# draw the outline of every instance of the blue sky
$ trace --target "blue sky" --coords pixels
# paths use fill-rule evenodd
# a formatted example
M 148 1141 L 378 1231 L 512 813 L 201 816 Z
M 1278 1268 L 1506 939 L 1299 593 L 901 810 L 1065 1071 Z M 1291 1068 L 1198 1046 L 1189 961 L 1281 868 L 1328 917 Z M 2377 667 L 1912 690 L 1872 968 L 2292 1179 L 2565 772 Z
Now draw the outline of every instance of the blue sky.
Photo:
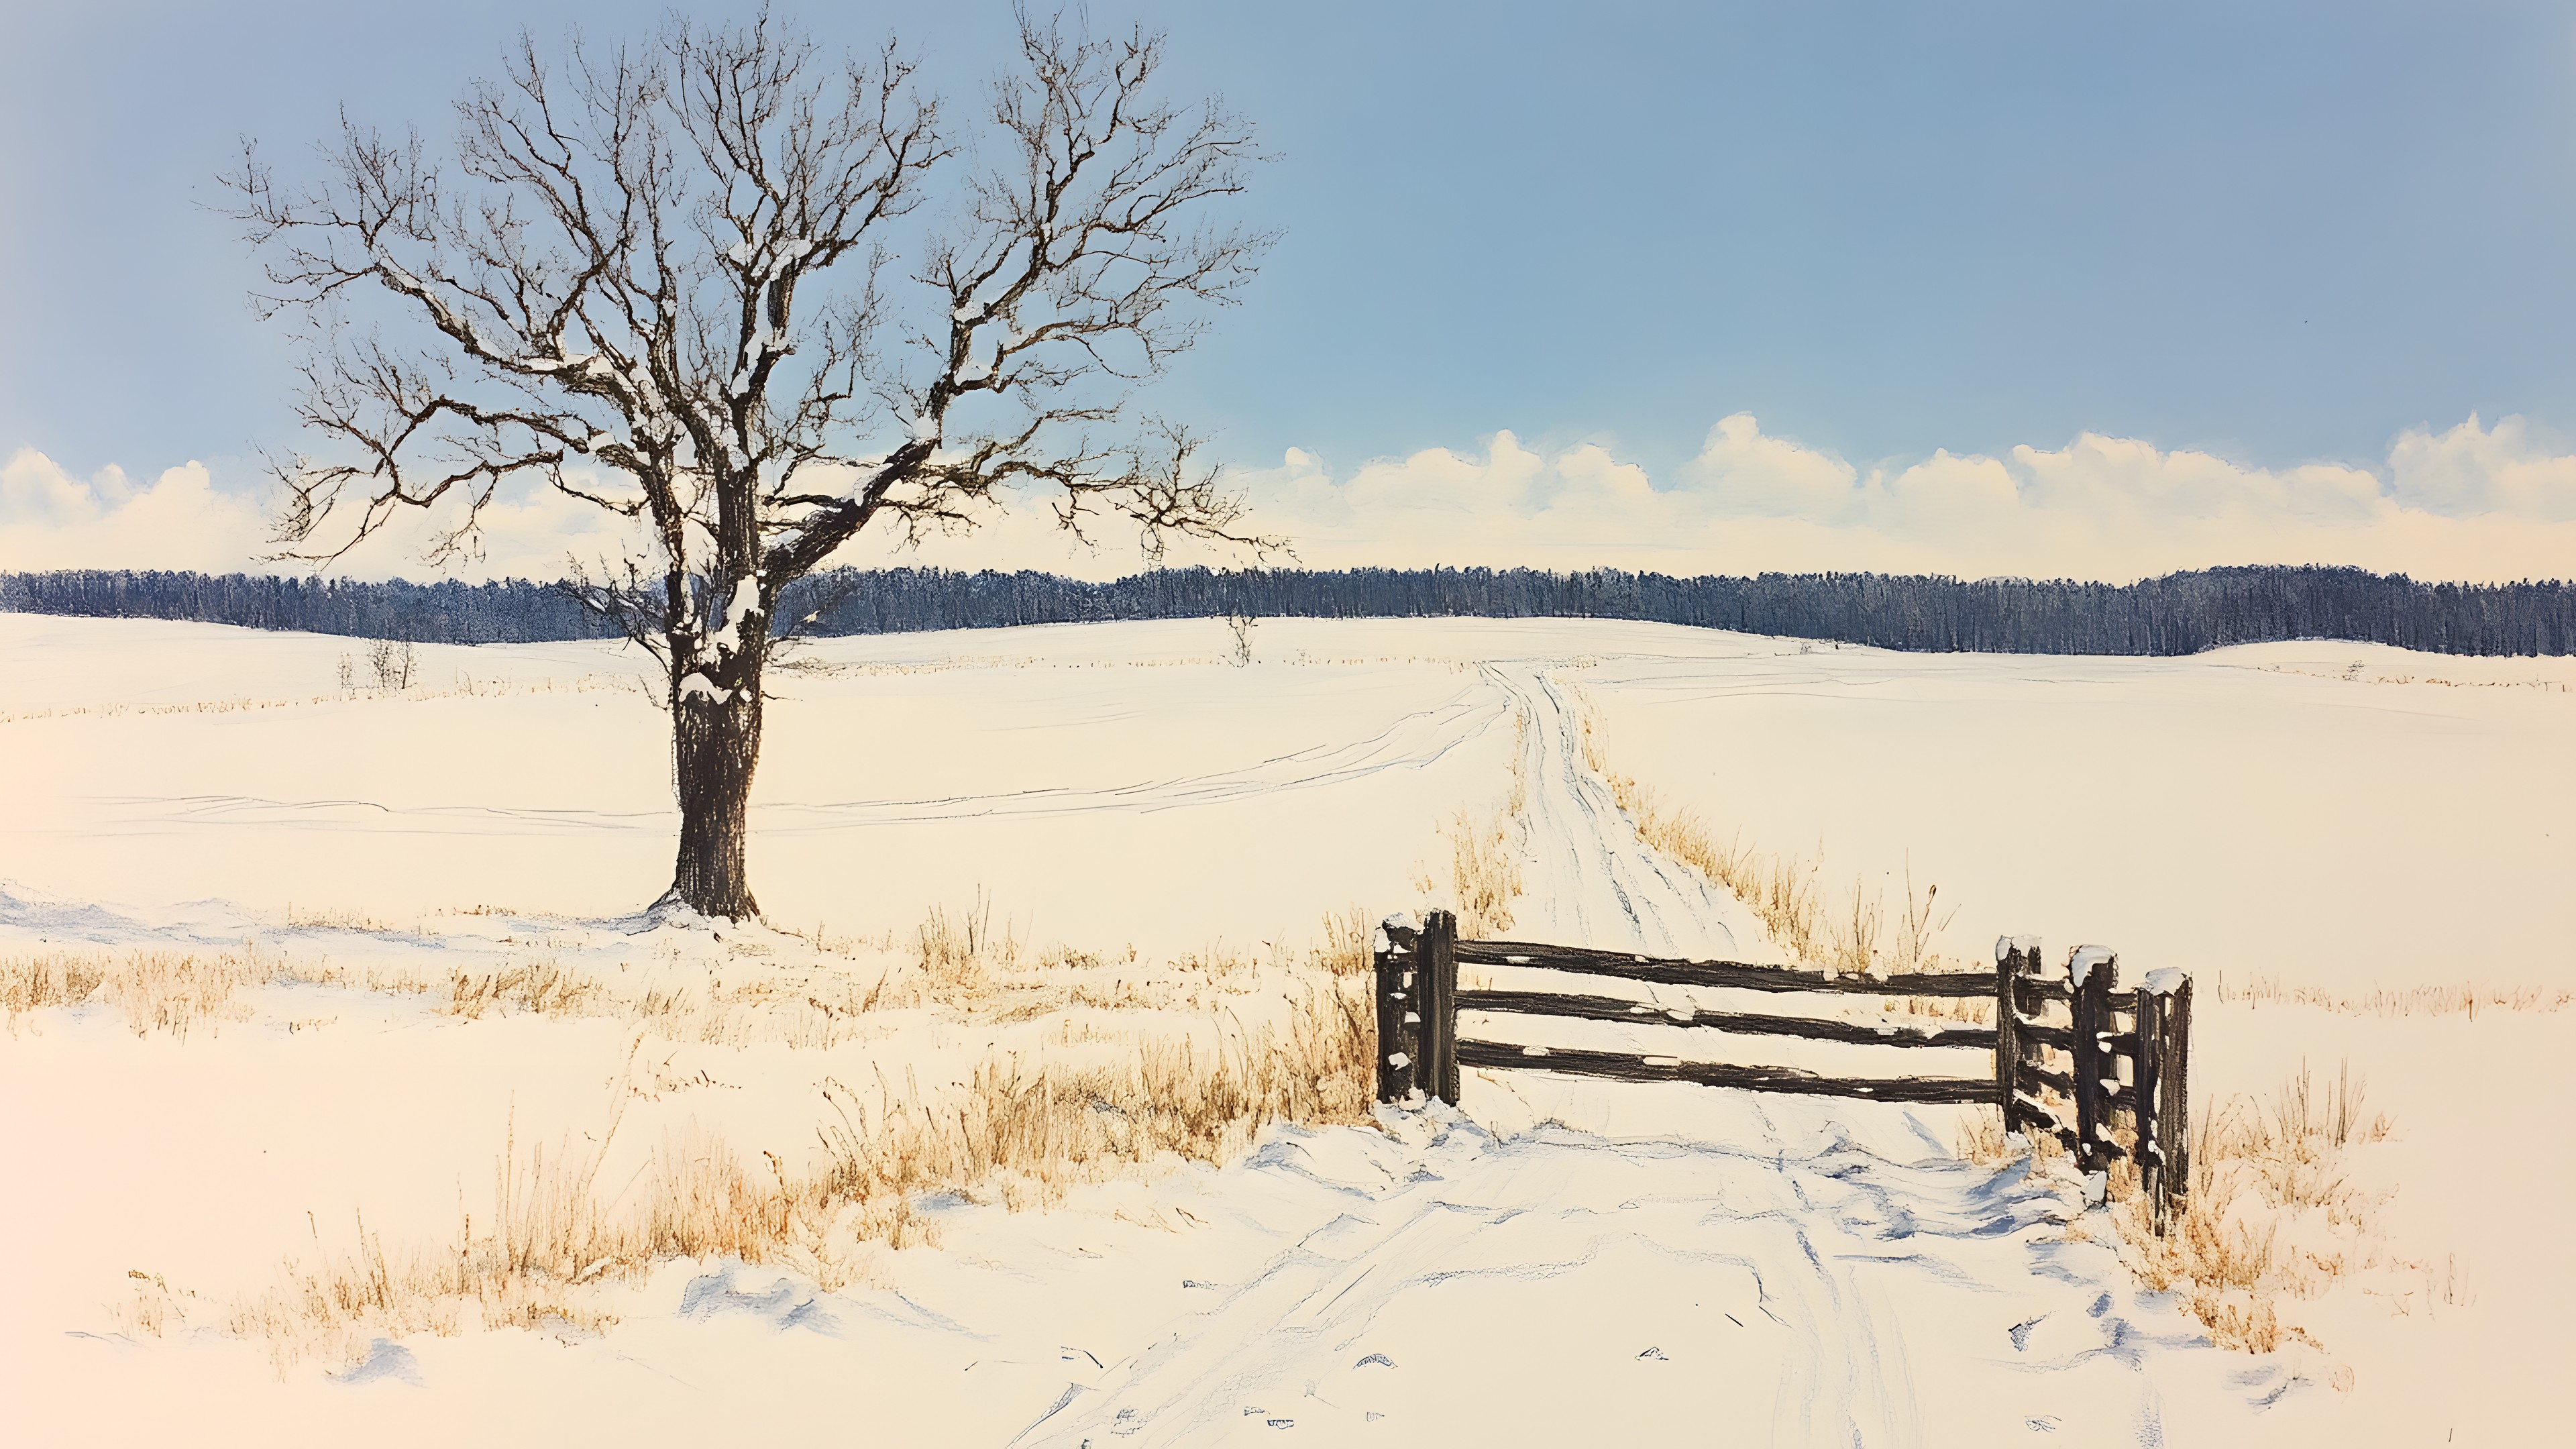
M 2518 5 L 1219 6 L 1164 3 L 1094 9 L 1169 30 L 1176 85 L 1219 92 L 1260 121 L 1275 153 L 1247 210 L 1288 233 L 1244 304 L 1158 392 L 1157 407 L 1204 422 L 1266 490 L 1440 451 L 1492 470 L 1498 433 L 1554 470 L 1592 449 L 1669 490 L 1707 476 L 1713 426 L 1749 414 L 1763 436 L 1848 465 L 1850 489 L 1945 456 L 2063 455 L 2092 433 L 2277 479 L 2314 462 L 2364 471 L 2402 508 L 2397 452 L 2482 419 L 2462 448 L 2488 451 L 2504 418 L 2541 518 L 2556 520 L 2576 390 L 2576 6 Z M 0 457 L 31 449 L 74 481 L 114 464 L 139 480 L 202 459 L 219 494 L 253 488 L 250 445 L 292 440 L 283 344 L 243 304 L 253 273 L 230 224 L 201 208 L 242 133 L 289 160 L 345 99 L 361 117 L 445 130 L 444 104 L 523 20 L 537 31 L 642 32 L 658 11 L 596 4 L 451 4 L 429 25 L 418 7 L 17 3 L 0 22 Z M 818 36 L 861 45 L 899 28 L 941 89 L 964 92 L 1003 55 L 1006 7 L 804 6 Z

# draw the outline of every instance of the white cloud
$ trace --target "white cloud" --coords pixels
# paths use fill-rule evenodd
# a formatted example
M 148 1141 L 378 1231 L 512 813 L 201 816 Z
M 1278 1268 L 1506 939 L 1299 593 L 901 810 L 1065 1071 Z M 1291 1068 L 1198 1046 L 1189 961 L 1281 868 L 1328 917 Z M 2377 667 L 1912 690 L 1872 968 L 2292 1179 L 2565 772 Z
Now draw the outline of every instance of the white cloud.
M 2438 436 L 2420 428 L 2404 435 L 2392 450 L 2390 460 L 2394 496 L 2404 505 L 2440 515 L 2458 517 L 2492 513 L 2552 521 L 2576 520 L 2576 456 L 2551 455 L 2532 440 L 2525 419 L 2510 415 L 2485 431 L 2473 414 L 2466 422 Z
M 1288 449 L 1279 467 L 1241 472 L 1260 531 L 1289 535 L 1307 567 L 1466 565 L 1641 568 L 1679 574 L 1840 569 L 2127 580 L 2187 568 L 2253 563 L 2335 563 L 2431 578 L 2479 580 L 2576 575 L 2576 456 L 2552 453 L 2519 417 L 2402 434 L 2379 469 L 2324 463 L 2269 469 L 2089 432 L 2058 448 L 2017 447 L 2000 457 L 1938 453 L 1909 464 L 1863 469 L 1827 451 L 1763 432 L 1752 415 L 1734 414 L 1712 428 L 1698 454 L 1662 480 L 1590 443 L 1544 453 L 1501 431 L 1479 455 L 1438 448 L 1337 473 L 1309 451 Z M 91 567 L 248 569 L 269 546 L 261 512 L 190 463 L 139 489 L 114 468 L 82 481 L 24 449 L 0 469 L 0 569 Z M 1042 498 L 1023 498 L 972 533 L 907 548 L 882 528 L 842 555 L 841 563 L 1054 570 L 1097 578 L 1135 571 L 1146 562 L 1128 525 L 1101 519 L 1089 549 L 1059 531 Z M 559 577 L 570 554 L 588 561 L 616 553 L 626 525 L 577 500 L 535 488 L 497 502 L 486 514 L 483 556 L 454 570 L 463 577 Z M 424 519 L 351 553 L 340 570 L 360 577 L 423 576 Z M 1179 546 L 1171 562 L 1237 562 L 1233 551 Z
M 21 571 L 62 568 L 198 569 L 220 573 L 255 568 L 251 558 L 264 547 L 267 531 L 254 505 L 215 490 L 207 468 L 195 462 L 167 470 L 148 486 L 137 489 L 120 469 L 110 467 L 86 480 L 72 478 L 41 453 L 23 448 L 0 467 L 0 570 Z
M 207 573 L 304 571 L 305 565 L 266 560 L 278 548 L 263 500 L 218 488 L 207 466 L 195 461 L 170 469 L 140 489 L 113 465 L 86 479 L 73 477 L 40 452 L 22 448 L 0 467 L 0 571 L 96 568 L 199 570 Z M 496 499 L 484 512 L 480 553 L 461 560 L 446 574 L 472 581 L 510 576 L 552 579 L 564 576 L 568 556 L 577 553 L 587 561 L 615 551 L 624 525 L 601 510 L 550 489 L 530 489 Z M 333 572 L 357 578 L 430 577 L 439 573 L 420 563 L 439 526 L 458 516 L 452 510 L 400 517 L 394 527 L 350 552 Z
M 1630 567 L 1675 573 L 1870 570 L 2125 580 L 2182 569 L 2244 563 L 2338 563 L 2429 578 L 2482 579 L 2576 575 L 2576 457 L 2548 454 L 2520 418 L 2403 434 L 2380 472 L 2330 463 L 2265 470 L 2206 454 L 2088 432 L 2059 449 L 2018 446 L 2002 457 L 1940 453 L 1912 464 L 1863 470 L 1829 452 L 1765 433 L 1749 414 L 1718 422 L 1697 454 L 1662 484 L 1588 443 L 1543 457 L 1501 432 L 1482 460 L 1441 449 L 1370 463 L 1337 480 L 1304 452 L 1251 479 L 1266 526 L 1297 536 L 1303 561 L 1322 568 L 1371 563 Z

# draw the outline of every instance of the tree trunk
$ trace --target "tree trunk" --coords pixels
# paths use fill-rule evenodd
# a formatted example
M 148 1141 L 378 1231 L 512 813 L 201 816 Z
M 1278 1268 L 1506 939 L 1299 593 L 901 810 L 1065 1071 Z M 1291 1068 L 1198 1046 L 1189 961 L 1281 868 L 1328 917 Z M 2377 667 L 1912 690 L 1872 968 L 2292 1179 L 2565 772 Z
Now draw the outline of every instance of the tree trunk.
M 708 686 L 703 674 L 688 674 L 672 699 L 675 768 L 681 827 L 674 881 L 668 897 L 702 915 L 741 921 L 759 913 L 750 889 L 745 853 L 748 802 L 762 733 L 758 658 L 739 660 L 741 680 L 728 690 Z

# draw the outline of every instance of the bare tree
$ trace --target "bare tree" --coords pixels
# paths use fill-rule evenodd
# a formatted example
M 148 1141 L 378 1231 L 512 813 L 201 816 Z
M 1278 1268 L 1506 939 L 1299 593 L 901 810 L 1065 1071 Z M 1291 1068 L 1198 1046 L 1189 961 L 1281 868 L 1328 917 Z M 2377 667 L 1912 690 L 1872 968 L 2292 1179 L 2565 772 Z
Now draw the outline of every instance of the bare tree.
M 1106 39 L 1020 14 L 1018 61 L 992 84 L 980 124 L 954 137 L 896 46 L 838 64 L 767 13 L 733 28 L 674 21 L 652 42 L 597 52 L 574 40 L 556 64 L 523 32 L 501 77 L 468 90 L 452 155 L 438 159 L 415 131 L 398 140 L 346 119 L 312 185 L 286 187 L 251 147 L 229 183 L 269 272 L 262 307 L 302 322 L 300 417 L 317 450 L 272 461 L 288 492 L 279 532 L 287 555 L 325 565 L 406 513 L 435 517 L 434 563 L 479 548 L 479 520 L 504 483 L 525 478 L 636 522 L 636 548 L 575 575 L 583 599 L 653 654 L 666 672 L 681 831 L 669 902 L 728 919 L 757 913 L 745 865 L 746 808 L 761 739 L 764 662 L 795 624 L 776 618 L 782 592 L 880 519 L 909 538 L 972 525 L 1004 491 L 1039 490 L 1068 531 L 1123 518 L 1155 557 L 1173 534 L 1264 548 L 1185 428 L 1130 416 L 1129 388 L 1160 373 L 1249 278 L 1270 237 L 1202 221 L 1257 161 L 1251 127 L 1213 101 L 1186 106 L 1158 98 L 1163 40 L 1140 30 Z
M 1231 662 L 1238 667 L 1248 666 L 1252 659 L 1251 631 L 1257 621 L 1253 617 L 1230 611 L 1219 616 L 1219 621 L 1226 625 L 1232 637 Z

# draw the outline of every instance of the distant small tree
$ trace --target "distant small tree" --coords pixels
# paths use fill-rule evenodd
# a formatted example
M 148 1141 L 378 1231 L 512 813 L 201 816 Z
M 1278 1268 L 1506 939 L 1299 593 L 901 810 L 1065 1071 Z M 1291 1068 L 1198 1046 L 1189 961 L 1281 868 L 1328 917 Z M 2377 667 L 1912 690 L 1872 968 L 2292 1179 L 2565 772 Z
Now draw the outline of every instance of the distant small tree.
M 1227 627 L 1232 637 L 1232 662 L 1238 667 L 1248 666 L 1252 656 L 1250 633 L 1256 622 L 1255 618 L 1237 613 L 1230 612 L 1218 617 Z
M 409 690 L 414 680 L 417 664 L 416 650 L 410 641 L 377 640 L 370 645 L 369 660 L 375 687 L 380 690 L 398 692 Z
M 595 575 L 574 563 L 583 600 L 656 657 L 665 673 L 681 824 L 670 902 L 729 919 L 757 913 L 745 862 L 746 810 L 762 733 L 762 685 L 782 592 L 880 519 L 910 537 L 969 526 L 1000 488 L 1045 489 L 1058 524 L 1078 535 L 1103 514 L 1128 520 L 1154 556 L 1173 534 L 1261 547 L 1186 428 L 1129 414 L 1128 386 L 1158 375 L 1250 277 L 1270 238 L 1200 218 L 1244 186 L 1253 129 L 1212 101 L 1187 107 L 1156 98 L 1163 40 L 1140 30 L 1106 40 L 1021 14 L 1016 64 L 991 86 L 972 155 L 897 48 L 829 65 L 807 38 L 765 12 L 739 27 L 673 21 L 653 42 L 599 52 L 571 42 L 558 66 L 523 32 L 499 81 L 476 83 L 460 102 L 453 156 L 435 159 L 416 131 L 396 140 L 345 119 L 313 185 L 283 186 L 252 147 L 228 182 L 268 268 L 262 307 L 304 322 L 299 415 L 317 450 L 278 460 L 285 554 L 324 565 L 407 512 L 443 509 L 432 562 L 475 548 L 482 515 L 504 481 L 527 478 L 641 525 L 642 544 Z M 908 221 L 944 179 L 946 209 Z

